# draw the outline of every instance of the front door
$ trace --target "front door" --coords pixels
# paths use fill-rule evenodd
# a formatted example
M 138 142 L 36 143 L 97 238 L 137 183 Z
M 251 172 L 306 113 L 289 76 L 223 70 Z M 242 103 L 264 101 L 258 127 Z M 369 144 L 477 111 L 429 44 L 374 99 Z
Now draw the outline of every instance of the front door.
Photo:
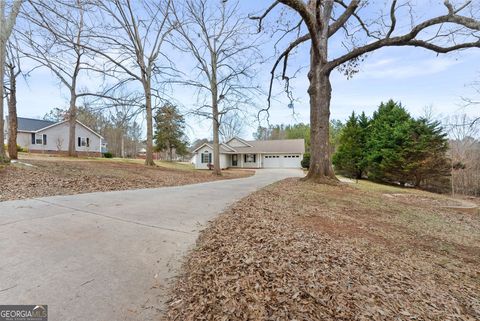
M 237 154 L 233 154 L 232 157 L 232 166 L 238 166 L 238 156 Z

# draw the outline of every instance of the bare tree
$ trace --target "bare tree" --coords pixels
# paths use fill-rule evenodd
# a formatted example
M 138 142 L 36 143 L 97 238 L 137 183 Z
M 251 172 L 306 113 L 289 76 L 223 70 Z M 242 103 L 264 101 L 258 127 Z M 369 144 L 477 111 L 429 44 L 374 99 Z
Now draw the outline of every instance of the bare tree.
M 6 47 L 14 26 L 15 24 L 16 18 L 20 10 L 22 4 L 22 0 L 14 0 L 12 3 L 10 13 L 6 15 L 6 0 L 0 0 L 0 163 L 9 161 L 5 153 L 4 142 L 4 82 L 6 54 Z
M 226 114 L 253 105 L 250 94 L 258 89 L 251 85 L 253 76 L 253 67 L 258 61 L 258 54 L 251 38 L 250 25 L 247 23 L 248 19 L 240 16 L 237 2 L 233 3 L 225 1 L 213 3 L 206 0 L 186 0 L 183 7 L 177 6 L 174 11 L 176 21 L 185 21 L 178 24 L 177 30 L 181 37 L 182 41 L 173 45 L 193 57 L 196 63 L 197 77 L 192 77 L 182 83 L 197 89 L 199 93 L 198 107 L 194 113 L 212 120 L 213 136 L 213 156 L 214 174 L 221 175 L 220 160 L 219 129 L 221 125 L 221 117 Z
M 29 6 L 24 7 L 23 15 L 29 23 L 29 29 L 19 32 L 23 45 L 21 49 L 23 54 L 41 66 L 48 68 L 69 92 L 69 108 L 68 112 L 69 130 L 68 155 L 73 157 L 77 156 L 76 146 L 77 99 L 91 94 L 84 90 L 80 90 L 78 85 L 81 74 L 92 69 L 89 63 L 92 59 L 88 55 L 82 45 L 85 41 L 85 33 L 86 29 L 84 16 L 86 11 L 84 0 L 77 0 L 73 2 L 66 2 L 59 0 L 46 1 L 28 0 Z
M 462 97 L 463 103 L 464 101 L 464 106 L 465 108 L 470 107 L 477 108 L 480 104 L 480 80 L 476 80 L 469 85 L 474 89 L 476 96 L 475 98 L 469 97 Z M 475 123 L 480 122 L 480 117 L 474 117 L 472 120 L 471 125 L 473 126 Z
M 374 4 L 361 0 L 343 1 L 339 0 L 279 0 L 273 2 L 262 14 L 251 18 L 258 21 L 260 31 L 265 18 L 279 5 L 283 5 L 300 16 L 300 22 L 284 33 L 294 35 L 294 39 L 278 57 L 272 68 L 269 101 L 271 97 L 272 86 L 276 73 L 277 67 L 282 66 L 281 78 L 288 82 L 289 78 L 287 74 L 288 59 L 293 50 L 303 43 L 310 43 L 310 67 L 308 75 L 309 82 L 311 137 L 311 150 L 310 167 L 306 179 L 322 182 L 336 181 L 331 161 L 331 150 L 329 144 L 329 128 L 330 106 L 332 89 L 330 81 L 331 72 L 337 68 L 349 77 L 357 71 L 357 67 L 362 58 L 369 53 L 384 47 L 403 46 L 420 47 L 439 54 L 467 48 L 480 47 L 479 35 L 480 23 L 474 16 L 476 12 L 471 1 L 467 1 L 462 5 L 455 7 L 448 0 L 444 1 L 446 13 L 416 22 L 412 1 L 392 1 L 385 11 L 374 15 Z M 344 52 L 332 58 L 329 49 L 334 39 L 339 39 L 339 32 L 345 41 L 341 42 Z
M 154 87 L 160 83 L 160 77 L 168 75 L 173 69 L 171 62 L 162 51 L 166 39 L 176 26 L 169 23 L 167 18 L 172 6 L 172 0 L 148 0 L 142 1 L 120 0 L 100 0 L 94 2 L 99 10 L 99 16 L 96 20 L 100 22 L 95 31 L 90 35 L 91 43 L 84 47 L 104 59 L 106 72 L 118 78 L 123 85 L 131 81 L 140 84 L 144 99 L 143 109 L 146 115 L 147 138 L 146 142 L 147 148 L 145 165 L 154 165 L 153 156 L 153 138 L 152 109 L 155 104 L 151 98 L 163 99 L 158 95 L 159 89 Z M 164 66 L 160 63 L 161 57 L 166 62 Z
M 7 89 L 8 118 L 8 152 L 10 159 L 18 159 L 17 142 L 17 131 L 18 127 L 17 114 L 17 77 L 21 74 L 20 57 L 17 47 L 18 43 L 10 41 L 8 42 L 5 66 L 7 73 L 8 81 L 8 85 L 4 87 Z M 11 37 L 15 40 L 15 37 Z
M 450 139 L 449 143 L 452 168 L 451 179 L 451 187 L 452 195 L 459 194 L 480 196 L 480 142 L 479 138 L 480 132 L 480 124 L 464 114 L 462 115 L 455 115 L 446 119 L 445 123 L 449 133 Z
M 237 112 L 231 112 L 233 113 L 224 114 L 220 121 L 221 124 L 219 129 L 222 140 L 226 141 L 231 138 L 237 136 L 241 136 L 244 131 L 246 123 L 245 122 L 245 115 L 241 114 Z

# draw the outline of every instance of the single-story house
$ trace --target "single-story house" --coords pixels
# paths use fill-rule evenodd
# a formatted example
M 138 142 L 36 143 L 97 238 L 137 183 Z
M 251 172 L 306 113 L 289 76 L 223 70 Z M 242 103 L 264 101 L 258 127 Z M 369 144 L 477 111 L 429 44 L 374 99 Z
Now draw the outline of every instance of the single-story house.
M 220 144 L 220 165 L 222 169 L 227 168 L 301 168 L 301 162 L 305 149 L 305 144 L 304 139 L 266 140 L 247 141 L 237 137 L 234 137 L 227 141 Z M 193 151 L 194 156 L 192 159 L 197 169 L 208 169 L 209 165 L 213 164 L 213 144 L 209 143 L 204 143 Z
M 18 117 L 17 140 L 17 145 L 30 152 L 55 153 L 64 153 L 68 152 L 69 133 L 69 123 L 67 120 L 58 122 L 54 122 L 45 120 Z M 99 134 L 77 120 L 75 132 L 76 136 L 76 149 L 77 153 L 92 156 L 101 156 L 103 143 L 102 144 L 103 137 Z M 8 133 L 8 117 L 5 123 L 6 132 Z

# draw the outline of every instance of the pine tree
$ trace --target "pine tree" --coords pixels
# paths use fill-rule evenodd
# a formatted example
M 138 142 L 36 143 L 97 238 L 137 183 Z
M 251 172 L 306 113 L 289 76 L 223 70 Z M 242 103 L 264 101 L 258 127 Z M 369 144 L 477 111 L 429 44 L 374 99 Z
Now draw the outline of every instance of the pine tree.
M 409 150 L 407 150 L 407 165 L 409 179 L 414 186 L 419 186 L 424 179 L 434 179 L 440 177 L 449 175 L 450 171 L 450 163 L 446 157 L 446 153 L 448 149 L 448 142 L 447 135 L 444 131 L 439 122 L 430 122 L 425 119 L 419 119 L 412 122 L 411 133 L 411 141 Z
M 367 143 L 368 177 L 377 180 L 382 180 L 398 182 L 402 185 L 406 183 L 409 170 L 407 160 L 407 151 L 411 146 L 410 133 L 413 119 L 401 104 L 390 100 L 386 103 L 382 102 L 378 109 L 374 114 L 371 123 L 369 137 Z
M 401 104 L 391 100 L 386 103 L 382 103 L 379 108 L 374 114 L 370 125 L 368 138 L 366 146 L 368 167 L 368 176 L 372 179 L 399 183 L 403 186 L 408 183 L 418 187 L 423 179 L 448 175 L 448 161 L 446 153 L 448 147 L 446 135 L 438 122 L 429 122 L 424 119 L 414 120 Z
M 154 147 L 159 151 L 169 151 L 170 161 L 172 159 L 174 149 L 177 155 L 184 155 L 187 151 L 187 141 L 184 134 L 185 124 L 184 117 L 179 112 L 175 105 L 168 103 L 159 108 L 154 118 L 155 122 L 155 133 L 154 138 L 156 146 Z
M 365 114 L 363 112 L 358 118 L 353 111 L 352 114 L 341 131 L 339 139 L 339 146 L 337 151 L 333 157 L 333 162 L 335 169 L 347 175 L 358 179 L 361 178 L 365 170 L 366 164 L 366 151 L 367 129 L 369 122 Z

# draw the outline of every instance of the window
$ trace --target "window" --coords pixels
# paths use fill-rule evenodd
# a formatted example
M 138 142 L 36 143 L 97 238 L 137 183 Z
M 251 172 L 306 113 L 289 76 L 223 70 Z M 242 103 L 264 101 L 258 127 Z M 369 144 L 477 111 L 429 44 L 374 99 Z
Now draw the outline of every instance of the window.
M 256 161 L 256 154 L 245 154 L 244 157 L 244 161 L 248 163 L 255 163 Z
M 46 145 L 47 143 L 47 135 L 45 134 L 38 134 L 32 133 L 31 136 L 31 144 L 36 145 Z
M 210 152 L 206 151 L 204 151 L 201 155 L 201 163 L 211 163 L 212 159 L 212 154 Z
M 89 147 L 90 143 L 89 145 L 89 138 L 87 137 L 88 138 L 82 137 L 78 137 L 78 147 Z

